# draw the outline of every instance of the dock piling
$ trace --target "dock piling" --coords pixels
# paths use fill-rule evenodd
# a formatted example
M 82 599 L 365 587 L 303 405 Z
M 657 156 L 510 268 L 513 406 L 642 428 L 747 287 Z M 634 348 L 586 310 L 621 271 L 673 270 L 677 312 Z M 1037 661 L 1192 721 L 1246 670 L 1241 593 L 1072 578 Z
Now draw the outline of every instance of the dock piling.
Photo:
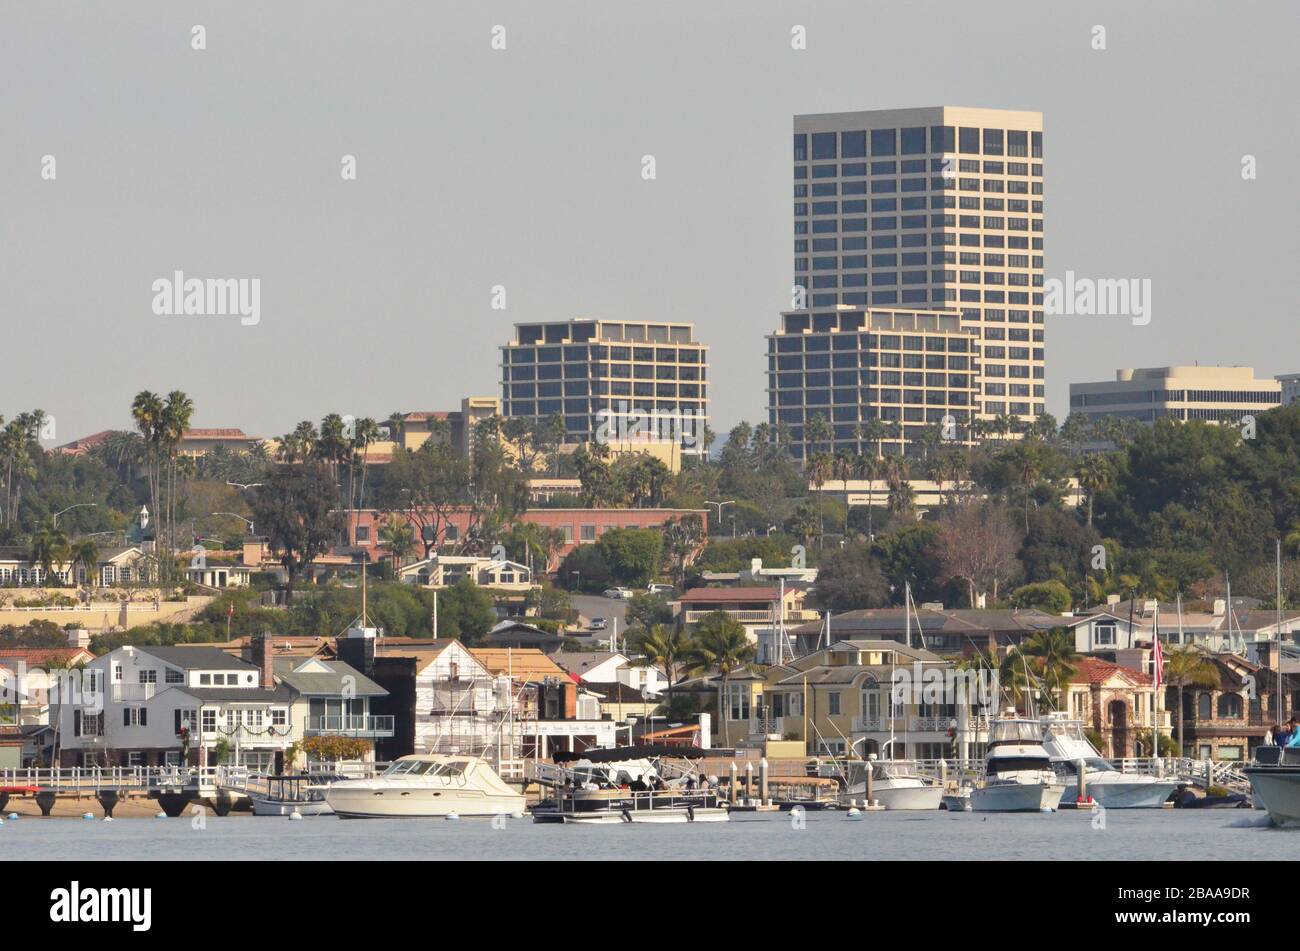
M 1077 775 L 1077 789 L 1076 804 L 1083 805 L 1088 802 L 1086 772 L 1086 762 L 1082 759 L 1077 759 L 1075 764 Z
M 760 760 L 759 772 L 760 774 L 760 800 L 762 805 L 767 806 L 771 804 L 769 781 L 769 766 L 768 761 L 765 757 Z
M 56 794 L 55 790 L 43 789 L 36 793 L 35 800 L 41 812 L 44 817 L 49 817 L 56 800 Z

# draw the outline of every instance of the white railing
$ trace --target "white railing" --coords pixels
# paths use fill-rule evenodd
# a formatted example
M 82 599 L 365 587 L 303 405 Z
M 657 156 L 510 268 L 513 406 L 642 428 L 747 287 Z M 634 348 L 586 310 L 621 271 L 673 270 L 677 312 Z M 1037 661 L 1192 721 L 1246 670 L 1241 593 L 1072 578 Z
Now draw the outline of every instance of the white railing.
M 179 766 L 148 767 L 118 767 L 29 768 L 0 770 L 0 786 L 31 787 L 73 792 L 93 792 L 102 789 L 134 789 L 203 788 L 247 785 L 248 770 L 238 767 L 215 766 L 203 767 Z
M 6 606 L 0 609 L 6 611 L 31 612 L 79 612 L 120 611 L 124 605 L 128 612 L 135 611 L 144 611 L 155 612 L 161 610 L 161 604 L 174 603 L 179 604 L 183 602 L 170 602 L 164 601 L 157 607 L 151 602 L 106 602 L 77 605 L 39 606 Z
M 393 716 L 343 716 L 323 716 L 309 717 L 307 723 L 307 732 L 324 733 L 340 733 L 370 736 L 392 736 L 395 729 L 395 721 Z
M 112 686 L 112 697 L 114 701 L 146 701 L 151 699 L 157 694 L 158 684 L 137 684 L 115 683 Z

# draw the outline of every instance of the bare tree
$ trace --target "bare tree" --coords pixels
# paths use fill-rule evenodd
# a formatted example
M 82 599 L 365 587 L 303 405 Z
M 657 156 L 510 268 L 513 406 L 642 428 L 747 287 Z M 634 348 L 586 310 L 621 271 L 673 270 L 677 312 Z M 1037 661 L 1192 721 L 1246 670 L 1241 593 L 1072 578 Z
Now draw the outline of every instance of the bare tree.
M 1022 535 L 1016 521 L 1005 507 L 985 501 L 968 501 L 952 505 L 940 522 L 937 540 L 939 560 L 946 579 L 960 579 L 967 584 L 971 607 L 976 607 L 980 595 L 991 593 L 996 602 L 999 586 L 1010 579 L 1018 568 L 1017 554 L 1022 542 Z

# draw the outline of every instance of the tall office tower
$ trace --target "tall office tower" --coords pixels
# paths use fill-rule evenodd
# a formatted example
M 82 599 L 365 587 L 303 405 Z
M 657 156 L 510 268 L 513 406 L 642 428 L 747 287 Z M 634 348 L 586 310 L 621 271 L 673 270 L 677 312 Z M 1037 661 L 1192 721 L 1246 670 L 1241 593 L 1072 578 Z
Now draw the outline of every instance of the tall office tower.
M 704 431 L 707 421 L 707 347 L 694 339 L 693 324 L 575 319 L 564 322 L 517 324 L 515 339 L 502 347 L 502 385 L 504 417 L 563 417 L 567 443 L 602 442 L 612 449 L 626 451 L 672 443 L 681 448 L 669 460 L 706 454 Z
M 976 369 L 976 417 L 987 419 L 1008 414 L 1027 419 L 1044 412 L 1042 150 L 1041 113 L 952 107 L 925 108 L 795 116 L 794 123 L 794 285 L 807 295 L 794 301 L 796 309 L 828 314 L 839 308 L 871 308 L 957 310 L 961 327 L 976 329 L 982 353 Z M 880 418 L 877 406 L 860 405 L 862 420 Z M 801 443 L 801 421 L 785 418 Z M 772 422 L 780 417 L 774 400 L 769 404 Z

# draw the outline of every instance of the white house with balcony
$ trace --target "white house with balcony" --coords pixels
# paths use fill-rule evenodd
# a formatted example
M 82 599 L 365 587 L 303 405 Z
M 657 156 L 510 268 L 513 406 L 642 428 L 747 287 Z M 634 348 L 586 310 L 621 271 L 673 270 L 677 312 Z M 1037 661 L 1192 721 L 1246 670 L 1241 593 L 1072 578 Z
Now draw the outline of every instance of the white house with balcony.
M 225 751 L 225 762 L 268 773 L 285 769 L 285 752 L 312 734 L 339 734 L 373 739 L 392 732 L 392 718 L 369 717 L 369 698 L 387 692 L 345 664 L 305 658 L 275 658 L 258 649 L 264 643 L 260 637 L 254 647 L 256 663 L 249 663 L 213 646 L 124 646 L 92 661 L 57 689 L 56 729 L 60 763 L 65 766 L 112 766 L 215 765 L 218 751 Z
M 479 585 L 509 591 L 527 591 L 533 587 L 532 573 L 526 565 L 507 560 L 472 556 L 436 555 L 404 566 L 398 572 L 398 578 L 404 583 L 421 585 L 427 587 L 444 587 L 454 585 L 464 577 Z

